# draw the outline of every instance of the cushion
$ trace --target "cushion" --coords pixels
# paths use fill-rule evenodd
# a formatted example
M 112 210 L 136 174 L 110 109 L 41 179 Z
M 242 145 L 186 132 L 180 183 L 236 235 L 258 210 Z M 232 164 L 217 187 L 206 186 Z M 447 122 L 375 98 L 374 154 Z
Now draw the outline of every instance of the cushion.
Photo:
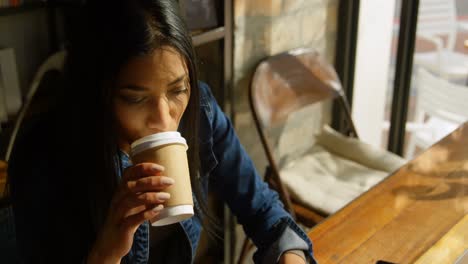
M 328 214 L 332 214 L 386 177 L 390 173 L 404 164 L 405 160 L 387 151 L 378 149 L 356 139 L 343 136 L 326 125 L 322 132 L 317 137 L 317 144 L 310 148 L 310 150 L 300 157 L 293 160 L 289 160 L 280 170 L 281 179 L 289 191 L 293 199 L 311 208 L 317 209 Z
M 316 135 L 316 142 L 331 152 L 346 159 L 352 160 L 365 166 L 377 170 L 385 171 L 390 173 L 404 165 L 407 161 L 399 156 L 383 149 L 377 148 L 358 139 L 345 136 L 326 125 L 320 134 Z
M 355 162 L 335 155 L 329 152 L 321 146 L 313 146 L 310 152 L 299 159 L 288 163 L 285 167 L 280 170 L 281 179 L 286 187 L 289 191 L 293 199 L 311 208 L 314 208 L 328 214 L 332 214 L 365 191 L 386 177 L 387 172 L 371 169 Z

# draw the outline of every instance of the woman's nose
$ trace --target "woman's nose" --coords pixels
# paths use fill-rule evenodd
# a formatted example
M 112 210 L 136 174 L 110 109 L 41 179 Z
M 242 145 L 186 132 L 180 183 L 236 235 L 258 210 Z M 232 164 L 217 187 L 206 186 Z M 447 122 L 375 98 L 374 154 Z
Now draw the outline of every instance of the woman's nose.
M 158 132 L 171 131 L 172 119 L 170 113 L 170 109 L 168 101 L 162 97 L 158 97 L 160 98 L 153 100 L 153 107 L 151 107 L 149 115 L 147 122 L 148 128 L 154 130 L 154 132 Z

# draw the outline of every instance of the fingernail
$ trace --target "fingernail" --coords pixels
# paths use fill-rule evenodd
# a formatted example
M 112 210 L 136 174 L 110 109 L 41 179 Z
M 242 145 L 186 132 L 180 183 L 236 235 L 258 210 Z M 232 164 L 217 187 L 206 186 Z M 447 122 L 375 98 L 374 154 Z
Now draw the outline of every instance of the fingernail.
M 162 210 L 163 208 L 164 210 L 164 206 L 161 204 L 160 204 L 154 208 L 153 207 L 153 211 L 158 212 Z
M 164 171 L 165 168 L 161 165 L 155 164 L 153 164 L 151 168 L 154 172 Z
M 163 200 L 168 200 L 170 198 L 170 194 L 165 192 L 161 192 L 157 194 L 158 199 Z
M 174 179 L 173 179 L 169 177 L 161 177 L 161 183 L 165 185 L 171 185 L 175 183 Z

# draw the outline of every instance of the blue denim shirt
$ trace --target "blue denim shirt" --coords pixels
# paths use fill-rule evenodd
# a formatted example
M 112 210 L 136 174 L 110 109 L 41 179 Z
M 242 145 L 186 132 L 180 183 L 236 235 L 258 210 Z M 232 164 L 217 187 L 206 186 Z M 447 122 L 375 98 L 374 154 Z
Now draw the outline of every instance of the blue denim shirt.
M 278 194 L 270 189 L 266 183 L 262 181 L 255 169 L 253 163 L 240 143 L 230 122 L 218 106 L 208 86 L 200 82 L 200 104 L 201 108 L 200 127 L 200 154 L 201 162 L 200 179 L 203 192 L 213 191 L 225 201 L 246 232 L 258 249 L 254 256 L 254 262 L 259 263 L 275 263 L 284 251 L 292 249 L 304 250 L 309 262 L 314 263 L 311 243 L 307 236 L 284 209 L 278 198 Z M 180 223 L 185 235 L 181 239 L 191 250 L 176 250 L 175 258 L 180 258 L 182 263 L 193 262 L 198 244 L 202 227 L 200 217 L 197 215 Z M 146 222 L 139 227 L 135 233 L 132 247 L 129 253 L 124 259 L 124 263 L 147 263 L 149 258 L 149 223 Z M 40 209 L 30 208 L 25 211 L 19 204 L 14 213 L 19 212 L 19 219 L 17 227 L 19 234 L 18 240 L 22 241 L 23 247 L 21 251 L 33 250 L 34 243 L 28 241 L 28 234 L 33 231 L 29 224 L 28 214 L 40 214 Z M 124 169 L 132 164 L 126 154 L 121 153 L 119 158 Z M 38 180 L 35 188 L 39 189 L 54 190 L 49 186 L 40 186 L 48 183 Z M 194 198 L 195 206 L 199 203 Z M 42 234 L 47 236 L 47 231 Z

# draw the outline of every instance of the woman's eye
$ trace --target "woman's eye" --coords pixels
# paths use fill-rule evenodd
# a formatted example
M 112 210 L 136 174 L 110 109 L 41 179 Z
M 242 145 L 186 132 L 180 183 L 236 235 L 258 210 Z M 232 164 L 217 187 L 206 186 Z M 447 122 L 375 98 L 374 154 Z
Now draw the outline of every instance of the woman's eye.
M 188 92 L 188 88 L 186 87 L 179 87 L 181 88 L 173 89 L 172 92 L 173 94 L 178 95 L 183 94 Z
M 130 104 L 137 104 L 143 102 L 145 99 L 145 97 L 137 96 L 127 96 L 121 95 L 123 96 L 120 96 L 123 101 Z

